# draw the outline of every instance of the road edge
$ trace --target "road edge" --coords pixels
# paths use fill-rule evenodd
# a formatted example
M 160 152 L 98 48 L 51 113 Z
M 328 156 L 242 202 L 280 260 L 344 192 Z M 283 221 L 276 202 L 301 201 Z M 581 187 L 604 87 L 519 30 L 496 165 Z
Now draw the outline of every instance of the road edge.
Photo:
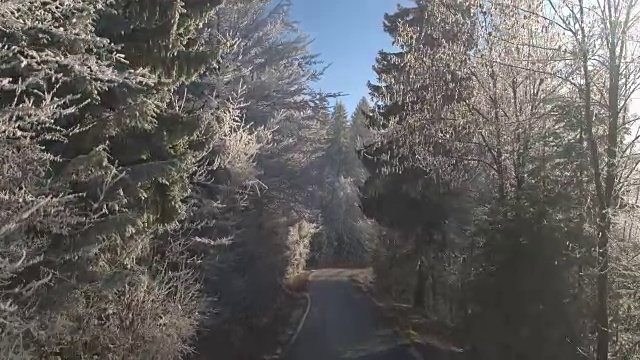
M 311 297 L 308 293 L 304 293 L 304 296 L 307 300 L 307 307 L 304 312 L 304 313 L 300 319 L 300 323 L 298 323 L 298 328 L 297 326 L 296 331 L 291 337 L 280 357 L 281 358 L 289 352 L 289 350 L 300 334 L 300 332 L 302 329 L 311 309 Z
M 300 333 L 303 326 L 310 311 L 311 305 L 311 298 L 308 292 L 303 294 L 305 297 L 307 303 L 305 311 L 294 333 L 279 355 L 277 359 L 284 359 L 289 352 L 292 346 Z

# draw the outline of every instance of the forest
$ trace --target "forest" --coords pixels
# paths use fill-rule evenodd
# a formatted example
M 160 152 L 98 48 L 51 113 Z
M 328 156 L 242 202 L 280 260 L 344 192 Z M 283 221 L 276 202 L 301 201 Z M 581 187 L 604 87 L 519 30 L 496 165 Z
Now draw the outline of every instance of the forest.
M 0 359 L 191 359 L 204 348 L 209 359 L 257 359 L 257 339 L 270 332 L 290 306 L 285 282 L 309 268 L 351 266 L 372 268 L 375 290 L 446 329 L 471 359 L 561 359 L 640 360 L 640 247 L 638 227 L 640 188 L 637 99 L 640 86 L 640 0 L 416 0 L 379 19 L 395 48 L 377 53 L 368 95 L 350 114 L 338 93 L 322 92 L 315 85 L 329 66 L 310 47 L 312 41 L 292 18 L 290 0 L 0 0 Z

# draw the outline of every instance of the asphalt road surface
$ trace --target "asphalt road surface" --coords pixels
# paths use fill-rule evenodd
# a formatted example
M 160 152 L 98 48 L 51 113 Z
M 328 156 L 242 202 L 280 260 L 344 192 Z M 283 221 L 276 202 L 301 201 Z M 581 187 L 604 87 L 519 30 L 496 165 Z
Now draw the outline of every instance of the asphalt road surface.
M 309 291 L 311 302 L 311 308 L 304 324 L 297 338 L 288 352 L 285 360 L 419 360 L 406 346 L 375 346 L 382 342 L 379 338 L 379 332 L 374 321 L 374 304 L 368 296 L 355 288 L 349 278 L 359 270 L 336 269 L 325 269 L 316 271 L 310 276 Z

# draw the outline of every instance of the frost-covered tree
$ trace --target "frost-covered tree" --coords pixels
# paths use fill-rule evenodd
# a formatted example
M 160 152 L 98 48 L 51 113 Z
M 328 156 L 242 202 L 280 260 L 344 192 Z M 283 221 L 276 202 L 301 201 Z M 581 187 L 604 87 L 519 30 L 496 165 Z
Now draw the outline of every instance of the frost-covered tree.
M 351 117 L 351 125 L 353 128 L 354 144 L 356 144 L 356 148 L 361 148 L 371 143 L 371 133 L 367 127 L 367 119 L 370 114 L 371 106 L 368 100 L 364 96 L 358 103 Z
M 65 254 L 49 255 L 55 244 L 51 234 L 67 234 L 72 242 L 83 226 L 91 226 L 99 217 L 97 213 L 83 213 L 78 207 L 80 196 L 72 191 L 70 183 L 74 176 L 92 176 L 86 161 L 78 160 L 75 172 L 50 180 L 49 169 L 56 160 L 44 151 L 39 143 L 49 137 L 64 138 L 64 133 L 56 128 L 54 121 L 58 116 L 75 112 L 77 105 L 73 102 L 84 93 L 80 91 L 55 92 L 68 81 L 81 78 L 90 72 L 90 66 L 78 66 L 65 80 L 53 70 L 61 67 L 70 68 L 76 59 L 68 59 L 60 41 L 50 47 L 63 53 L 42 59 L 38 51 L 38 35 L 49 32 L 60 40 L 73 38 L 74 31 L 82 34 L 89 23 L 77 22 L 78 28 L 68 27 L 68 31 L 54 31 L 65 16 L 85 15 L 89 20 L 96 8 L 78 6 L 74 7 L 57 5 L 63 10 L 60 19 L 53 19 L 50 12 L 35 2 L 4 2 L 0 8 L 2 19 L 0 38 L 3 44 L 0 50 L 0 148 L 2 152 L 0 186 L 1 221 L 0 226 L 0 315 L 2 334 L 0 345 L 0 357 L 8 359 L 36 359 L 42 354 L 39 347 L 52 333 L 43 330 L 49 319 L 48 314 L 55 313 L 48 296 L 48 286 L 59 284 L 53 273 L 66 263 Z M 94 64 L 95 75 L 102 74 L 102 81 L 112 77 L 109 62 Z M 99 39 L 89 37 L 84 39 L 86 46 L 99 46 Z M 38 22 L 24 17 L 24 13 L 39 11 Z M 32 37 L 26 30 L 31 27 Z M 78 256 L 80 252 L 67 254 Z
M 41 169 L 20 166 L 11 172 L 22 175 L 25 208 L 15 209 L 18 218 L 7 217 L 3 239 L 12 247 L 1 249 L 14 275 L 2 289 L 21 288 L 25 296 L 33 293 L 43 271 L 51 286 L 38 288 L 37 303 L 28 297 L 13 301 L 34 326 L 16 330 L 7 339 L 9 352 L 37 349 L 31 356 L 39 358 L 54 350 L 64 357 L 145 358 L 174 358 L 188 351 L 188 342 L 194 333 L 199 302 L 197 278 L 184 264 L 187 259 L 168 233 L 186 215 L 190 178 L 198 162 L 212 150 L 214 136 L 212 123 L 200 113 L 182 113 L 179 86 L 198 75 L 206 64 L 213 62 L 220 45 L 204 48 L 198 40 L 208 31 L 203 27 L 217 3 L 148 2 L 144 4 L 94 1 L 10 1 L 0 4 L 2 15 L 0 59 L 1 99 L 3 142 L 8 154 L 22 154 Z M 23 260 L 17 257 L 21 250 L 27 251 Z
M 468 172 L 456 159 L 449 156 L 458 144 L 452 140 L 457 140 L 466 133 L 455 121 L 460 102 L 469 95 L 468 53 L 472 46 L 472 6 L 465 1 L 437 2 L 416 1 L 412 7 L 399 7 L 395 13 L 385 15 L 384 30 L 392 36 L 397 51 L 379 53 L 374 69 L 378 77 L 378 84 L 369 84 L 374 105 L 367 124 L 372 133 L 372 142 L 358 152 L 370 175 L 361 188 L 361 200 L 364 213 L 391 231 L 399 234 L 397 242 L 394 237 L 381 240 L 375 255 L 381 265 L 377 270 L 389 273 L 388 269 L 403 269 L 398 274 L 410 284 L 404 293 L 419 308 L 425 308 L 427 275 L 431 276 L 430 306 L 449 295 L 439 287 L 455 289 L 455 283 L 435 273 L 449 261 L 447 250 L 452 244 L 447 238 L 446 224 L 452 223 L 457 194 L 464 191 L 459 185 Z M 385 274 L 381 272 L 380 279 L 384 279 Z M 393 264 L 404 264 L 402 268 Z M 414 273 L 407 276 L 406 271 Z
M 358 181 L 363 177 L 362 168 L 358 161 L 355 149 L 355 134 L 353 125 L 349 121 L 347 110 L 343 102 L 338 101 L 335 106 L 331 118 L 331 123 L 328 130 L 328 145 L 325 152 L 327 170 L 326 177 L 335 178 L 341 176 L 351 178 Z
M 324 94 L 314 89 L 311 84 L 322 76 L 324 69 L 318 55 L 310 52 L 309 47 L 311 40 L 290 17 L 292 3 L 286 0 L 271 4 L 261 1 L 254 2 L 228 1 L 216 11 L 216 20 L 210 25 L 218 31 L 213 41 L 235 44 L 233 49 L 222 56 L 220 66 L 208 70 L 197 85 L 215 92 L 216 96 L 224 99 L 236 93 L 239 88 L 243 89 L 242 118 L 247 125 L 264 126 L 271 131 L 272 139 L 256 159 L 262 174 L 258 177 L 262 183 L 282 196 L 294 195 L 298 199 L 308 193 L 307 186 L 314 186 L 312 181 L 316 179 L 310 165 L 322 150 L 324 141 L 306 141 L 309 136 L 321 140 L 328 125 L 321 115 L 326 111 L 328 94 Z
M 343 102 L 338 101 L 335 106 L 331 115 L 331 123 L 328 130 L 328 144 L 323 156 L 324 168 L 323 177 L 325 181 L 321 206 L 324 229 L 323 237 L 318 238 L 314 246 L 314 253 L 319 263 L 335 263 L 342 264 L 351 263 L 364 264 L 368 259 L 368 251 L 367 244 L 372 234 L 372 230 L 360 211 L 357 187 L 365 177 L 364 169 L 358 159 L 356 152 L 356 137 L 354 125 L 349 122 L 347 111 Z
M 281 281 L 303 267 L 309 242 L 316 230 L 318 189 L 322 184 L 318 162 L 325 142 L 327 102 L 324 95 L 313 89 L 312 84 L 323 73 L 317 56 L 309 51 L 310 41 L 290 18 L 291 3 L 287 1 L 271 4 L 265 2 L 225 1 L 208 25 L 213 30 L 204 41 L 212 44 L 221 43 L 233 45 L 187 89 L 199 106 L 210 108 L 227 108 L 231 100 L 236 127 L 232 143 L 221 137 L 220 146 L 233 145 L 230 150 L 246 149 L 225 161 L 224 157 L 211 164 L 218 179 L 198 187 L 202 212 L 194 217 L 207 223 L 199 232 L 200 236 L 211 241 L 205 261 L 205 288 L 214 312 L 203 324 L 206 328 L 201 337 L 202 351 L 215 352 L 225 347 L 248 356 L 257 356 L 245 344 L 247 337 L 262 331 L 276 315 L 283 298 Z
M 371 87 L 375 110 L 368 123 L 376 139 L 360 153 L 372 174 L 363 188 L 363 210 L 387 228 L 373 257 L 378 280 L 395 298 L 421 300 L 427 295 L 426 308 L 435 317 L 443 316 L 437 297 L 448 298 L 451 308 L 459 307 L 458 316 L 443 317 L 461 332 L 460 341 L 466 343 L 475 358 L 586 358 L 633 358 L 638 352 L 631 324 L 637 324 L 637 309 L 628 290 L 637 279 L 637 255 L 622 254 L 631 249 L 629 219 L 637 212 L 634 196 L 637 171 L 635 117 L 627 111 L 631 95 L 637 87 L 636 47 L 626 41 L 637 32 L 637 3 L 633 1 L 579 2 L 574 1 L 516 1 L 452 2 L 415 2 L 416 6 L 400 9 L 384 23 L 400 51 L 381 53 L 376 64 L 379 84 Z M 416 247 L 425 260 L 409 285 L 399 281 L 415 268 Z M 412 239 L 436 230 L 436 241 L 416 242 Z M 422 265 L 438 265 L 424 273 L 419 272 Z M 424 219 L 412 214 L 430 214 Z M 411 263 L 411 269 L 397 265 Z

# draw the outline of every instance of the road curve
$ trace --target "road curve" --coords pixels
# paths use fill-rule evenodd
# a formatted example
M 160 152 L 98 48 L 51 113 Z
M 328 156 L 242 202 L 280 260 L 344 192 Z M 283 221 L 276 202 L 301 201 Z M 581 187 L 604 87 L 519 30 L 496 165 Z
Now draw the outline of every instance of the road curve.
M 396 346 L 375 350 L 371 353 L 356 355 L 352 349 L 366 347 L 377 342 L 377 331 L 374 319 L 374 304 L 368 296 L 355 288 L 349 279 L 360 270 L 338 269 L 325 269 L 314 271 L 309 280 L 309 292 L 311 300 L 311 305 L 309 313 L 298 336 L 286 355 L 285 360 L 417 360 L 407 347 Z

